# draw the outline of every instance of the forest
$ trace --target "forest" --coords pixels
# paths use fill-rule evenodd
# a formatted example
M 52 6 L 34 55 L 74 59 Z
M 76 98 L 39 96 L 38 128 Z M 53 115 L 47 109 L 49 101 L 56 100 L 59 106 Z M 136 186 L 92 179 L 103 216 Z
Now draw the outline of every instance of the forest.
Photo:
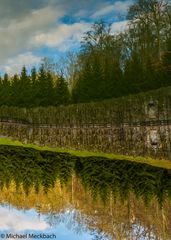
M 67 64 L 54 72 L 54 64 L 44 60 L 38 70 L 34 66 L 29 74 L 27 68 L 23 66 L 21 73 L 10 76 L 6 73 L 0 80 L 0 106 L 4 105 L 21 107 L 54 106 L 59 106 L 77 103 L 97 101 L 129 95 L 169 86 L 171 86 L 171 82 L 170 78 L 171 72 L 171 5 L 169 1 L 161 0 L 137 0 L 134 4 L 129 7 L 127 15 L 127 25 L 126 30 L 113 34 L 111 24 L 106 23 L 102 20 L 93 24 L 91 30 L 85 33 L 82 39 L 80 50 L 76 53 L 68 55 Z
M 38 194 L 42 186 L 45 193 L 55 186 L 55 183 L 58 179 L 62 186 L 64 186 L 71 180 L 73 175 L 80 179 L 80 181 L 85 190 L 89 191 L 94 200 L 100 199 L 105 203 L 109 202 L 111 194 L 115 200 L 118 198 L 123 201 L 127 200 L 132 192 L 137 198 L 141 198 L 147 206 L 151 201 L 153 197 L 157 200 L 161 207 L 165 199 L 171 199 L 171 172 L 167 169 L 154 167 L 146 164 L 126 161 L 127 160 L 110 160 L 104 157 L 79 157 L 66 153 L 58 153 L 47 151 L 41 151 L 30 148 L 17 147 L 11 146 L 5 146 L 1 145 L 0 148 L 0 186 L 2 190 L 5 187 L 9 187 L 12 182 L 16 184 L 16 189 L 22 186 L 27 196 L 32 186 Z

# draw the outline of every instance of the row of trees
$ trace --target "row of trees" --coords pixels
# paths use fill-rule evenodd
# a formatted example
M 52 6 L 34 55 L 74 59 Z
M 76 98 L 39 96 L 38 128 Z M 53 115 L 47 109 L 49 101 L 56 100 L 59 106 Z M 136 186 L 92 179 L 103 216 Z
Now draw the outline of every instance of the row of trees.
M 52 64 L 48 61 L 44 61 L 37 73 L 34 67 L 29 77 L 26 70 L 24 66 L 19 76 L 15 75 L 9 79 L 7 73 L 0 82 L 0 105 L 4 105 L 27 106 L 25 107 L 35 106 L 64 105 L 73 102 L 73 103 L 95 101 L 137 93 L 171 85 L 170 77 L 171 73 L 171 4 L 163 0 L 138 0 L 129 8 L 127 17 L 128 21 L 128 25 L 126 31 L 113 35 L 111 25 L 106 24 L 102 21 L 94 24 L 91 30 L 84 34 L 80 52 L 75 55 L 70 55 L 67 64 L 63 64 L 62 69 L 63 74 L 55 74 Z
M 111 27 L 103 22 L 98 23 L 93 25 L 92 30 L 85 34 L 82 44 L 82 51 L 79 53 L 75 69 L 75 77 L 73 84 L 73 97 L 75 102 L 86 102 L 92 100 L 100 100 L 106 98 L 117 97 L 149 90 L 171 85 L 170 77 L 171 75 L 171 4 L 163 0 L 138 0 L 129 8 L 127 17 L 128 21 L 128 25 L 127 29 L 119 34 L 112 35 Z
M 50 72 L 45 70 L 45 66 L 42 64 L 38 72 L 36 72 L 36 68 L 34 67 L 31 72 L 31 75 L 28 75 L 25 67 L 23 67 L 20 75 L 14 75 L 13 77 L 9 78 L 7 74 L 5 74 L 3 79 L 0 79 L 0 105 L 16 106 L 23 107 L 49 106 L 55 106 L 68 104 L 70 101 L 70 94 L 68 88 L 68 84 L 61 74 L 61 76 L 55 76 Z

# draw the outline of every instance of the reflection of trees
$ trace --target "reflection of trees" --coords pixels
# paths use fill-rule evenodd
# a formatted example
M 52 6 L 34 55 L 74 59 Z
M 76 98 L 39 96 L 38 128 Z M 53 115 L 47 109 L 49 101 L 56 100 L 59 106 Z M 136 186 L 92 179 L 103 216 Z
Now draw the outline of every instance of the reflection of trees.
M 155 239 L 171 239 L 171 233 L 170 231 L 171 227 L 171 220 L 170 213 L 171 205 L 167 199 L 163 205 L 163 209 L 165 213 L 165 228 L 163 229 L 162 211 L 158 203 L 154 197 L 147 208 L 144 204 L 144 201 L 140 199 L 138 201 L 134 194 L 130 194 L 129 198 L 123 202 L 118 199 L 113 199 L 111 196 L 104 206 L 98 196 L 95 203 L 94 203 L 89 192 L 85 192 L 79 191 L 79 183 L 77 180 L 75 195 L 75 199 L 77 199 L 77 203 L 74 205 L 90 218 L 89 227 L 93 229 L 95 227 L 104 232 L 112 234 L 113 239 L 126 239 L 130 240 L 137 239 L 153 239 L 152 236 L 155 236 Z M 163 236 L 166 234 L 167 238 Z
M 46 220 L 52 225 L 56 225 L 60 223 L 65 223 L 67 227 L 78 233 L 85 232 L 88 228 L 95 239 L 105 239 L 105 234 L 112 236 L 112 239 L 125 239 L 129 240 L 140 239 L 171 239 L 171 218 L 169 215 L 171 208 L 171 203 L 168 201 L 171 196 L 171 175 L 169 170 L 153 167 L 146 164 L 141 164 L 125 161 L 116 161 L 100 158 L 90 157 L 86 158 L 72 157 L 68 154 L 56 153 L 47 152 L 47 151 L 42 152 L 30 149 L 0 146 L 0 183 L 1 187 L 0 202 L 12 204 L 20 209 L 25 209 L 36 208 L 38 214 L 46 214 Z
M 72 175 L 72 171 L 74 164 L 74 159 L 68 154 L 59 153 L 59 154 L 47 151 L 40 151 L 18 147 L 0 146 L 0 163 L 1 161 L 0 168 L 0 185 L 2 189 L 4 186 L 8 186 L 12 179 L 16 184 L 17 189 L 21 184 L 27 194 L 33 185 L 38 193 L 40 186 L 44 187 L 45 192 L 47 192 L 49 188 L 53 187 L 56 180 L 58 178 L 63 185 L 70 179 Z
M 72 208 L 65 209 L 65 211 L 60 211 L 57 215 L 54 211 L 54 213 L 49 213 L 46 219 L 47 219 L 47 222 L 51 225 L 57 225 L 60 223 L 64 223 L 67 228 L 79 234 L 83 234 L 82 233 L 87 231 L 87 227 L 86 227 L 88 222 L 87 221 L 87 216 L 83 216 L 83 214 L 75 209 L 71 207 Z
M 93 239 L 100 239 L 100 237 L 108 234 L 112 236 L 112 239 L 122 239 L 132 240 L 146 239 L 151 240 L 153 235 L 157 239 L 171 239 L 171 215 L 170 217 L 171 204 L 167 199 L 161 209 L 156 199 L 152 199 L 147 208 L 144 204 L 144 201 L 140 199 L 138 201 L 134 194 L 130 194 L 129 199 L 122 202 L 119 198 L 114 199 L 112 195 L 104 205 L 98 196 L 95 203 L 88 190 L 86 193 L 78 178 L 74 177 L 73 186 L 71 181 L 63 187 L 58 180 L 54 185 L 54 187 L 49 189 L 49 190 L 46 194 L 42 186 L 37 194 L 33 186 L 27 196 L 26 194 L 21 186 L 16 190 L 14 183 L 11 183 L 8 188 L 4 186 L 0 196 L 0 202 L 7 202 L 15 206 L 19 209 L 27 209 L 36 208 L 38 213 L 46 215 L 46 219 L 50 225 L 57 225 L 60 223 L 65 223 L 68 228 L 80 234 L 88 229 L 90 230 L 93 236 L 97 236 L 98 237 Z M 72 188 L 74 188 L 74 201 L 72 201 Z M 164 227 L 163 224 L 163 220 L 162 216 L 164 213 Z
M 84 158 L 77 160 L 75 166 L 76 172 L 81 181 L 83 185 L 87 190 L 91 191 L 92 195 L 95 199 L 98 195 L 105 203 L 110 197 L 110 193 L 112 192 L 113 199 L 114 198 L 120 197 L 121 200 L 127 200 L 131 191 L 135 194 L 137 198 L 142 198 L 147 205 L 149 203 L 152 197 L 156 198 L 161 206 L 165 197 L 171 197 L 171 177 L 170 170 L 159 168 L 153 167 L 149 165 L 145 164 L 138 164 L 134 162 L 122 161 L 116 161 L 99 158 L 90 157 L 88 158 Z
M 74 157 L 65 153 L 58 153 L 46 151 L 40 151 L 19 147 L 10 147 L 0 146 L 0 187 L 9 186 L 10 182 L 15 181 L 17 190 L 21 184 L 28 195 L 31 186 L 35 188 L 37 193 L 42 185 L 46 193 L 48 189 L 53 187 L 56 180 L 58 179 L 63 186 L 71 179 L 73 180 L 72 174 L 73 174 L 74 169 L 77 176 L 80 178 L 84 188 L 91 192 L 94 199 L 100 196 L 104 203 L 111 198 L 111 192 L 114 199 L 118 197 L 123 200 L 127 200 L 131 192 L 135 194 L 137 198 L 142 198 L 147 205 L 154 196 L 158 201 L 161 206 L 162 206 L 165 197 L 171 197 L 171 170 L 154 167 L 146 164 L 139 164 L 134 162 L 110 160 L 99 157 L 88 157 L 84 158 L 78 157 Z M 74 202 L 74 194 L 72 194 L 72 199 Z M 73 187 L 70 191 L 74 192 Z

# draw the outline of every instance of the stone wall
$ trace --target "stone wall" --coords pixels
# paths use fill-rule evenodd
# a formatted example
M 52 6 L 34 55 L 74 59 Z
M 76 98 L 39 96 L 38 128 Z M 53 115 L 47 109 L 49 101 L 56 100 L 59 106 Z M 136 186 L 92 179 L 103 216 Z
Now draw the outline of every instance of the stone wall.
M 109 100 L 98 103 L 81 104 L 55 108 L 53 107 L 29 109 L 9 107 L 0 107 L 0 135 L 11 137 L 26 143 L 34 143 L 42 146 L 61 147 L 72 149 L 107 152 L 141 156 L 150 156 L 158 158 L 162 158 L 171 159 L 171 87 L 136 95 L 118 99 Z
M 44 108 L 42 107 L 25 109 L 27 108 L 21 108 L 4 106 L 0 107 L 0 120 L 3 121 L 14 120 L 21 123 L 27 123 L 40 125 L 41 124 L 45 124 L 63 128 L 64 127 L 81 127 L 86 125 L 89 126 L 93 125 L 106 126 L 106 125 L 119 126 L 126 123 L 133 125 L 137 123 L 144 124 L 148 124 L 149 121 L 160 121 L 171 122 L 171 87 L 158 90 L 120 98 L 107 100 L 100 102 L 87 103 L 83 104 L 78 104 L 67 106 L 53 107 L 49 107 Z
M 152 156 L 158 158 L 162 158 L 171 159 L 171 125 L 151 126 L 133 126 L 125 125 L 121 127 L 87 127 L 77 128 L 79 127 L 71 128 L 62 128 L 42 126 L 35 126 L 23 124 L 4 123 L 0 123 L 0 132 L 2 136 L 6 136 L 16 140 L 19 140 L 24 143 L 33 143 L 41 146 L 60 147 L 71 149 L 75 149 L 93 151 L 97 151 L 139 156 Z

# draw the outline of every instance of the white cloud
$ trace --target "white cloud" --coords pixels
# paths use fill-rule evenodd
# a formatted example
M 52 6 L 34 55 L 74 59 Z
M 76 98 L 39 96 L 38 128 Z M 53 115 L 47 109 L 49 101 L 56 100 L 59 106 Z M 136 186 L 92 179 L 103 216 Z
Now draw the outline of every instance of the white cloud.
M 62 51 L 66 51 L 75 46 L 78 45 L 83 35 L 83 33 L 90 29 L 91 25 L 88 23 L 83 22 L 81 23 L 75 23 L 71 25 L 63 24 L 59 25 L 56 29 L 52 29 L 52 30 L 46 33 L 42 33 L 35 35 L 32 39 L 32 43 L 34 46 L 38 46 L 45 45 L 52 48 L 56 47 L 58 50 Z
M 16 231 L 35 230 L 45 230 L 49 228 L 50 227 L 46 222 L 35 217 L 28 216 L 24 213 L 22 213 L 18 211 L 9 211 L 8 209 L 1 207 L 0 210 L 0 230 L 11 231 Z
M 45 28 L 48 25 L 54 22 L 57 18 L 62 16 L 62 12 L 59 12 L 55 9 L 49 6 L 41 9 L 35 10 L 33 10 L 29 15 L 24 17 L 22 20 L 22 21 L 11 22 L 11 23 L 6 30 L 10 32 L 18 31 L 27 30 L 31 28 L 33 31 L 36 30 L 40 29 L 41 27 Z
M 104 5 L 100 7 L 100 9 L 95 12 L 92 16 L 94 18 L 103 17 L 105 15 L 112 13 L 116 15 L 116 14 L 121 15 L 122 15 L 126 13 L 128 8 L 132 2 L 132 0 L 127 0 L 129 1 L 118 1 L 112 4 L 104 4 Z
M 37 48 L 41 53 L 41 47 L 56 48 L 57 50 L 65 52 L 71 48 L 79 46 L 79 44 L 84 32 L 90 29 L 91 24 L 86 22 L 78 22 L 73 24 L 65 24 L 60 22 L 64 16 L 75 18 L 80 21 L 80 19 L 85 17 L 91 19 L 93 11 L 94 12 L 93 17 L 96 18 L 105 16 L 109 13 L 113 13 L 115 21 L 116 20 L 115 15 L 124 13 L 132 0 L 123 1 L 119 0 L 111 4 L 106 0 L 100 0 L 96 1 L 92 0 L 79 0 L 81 1 L 73 0 L 35 0 L 24 1 L 12 0 L 0 0 L 1 4 L 0 11 L 1 22 L 0 23 L 0 66 L 1 70 L 13 73 L 21 69 L 23 65 L 29 66 L 40 61 L 40 57 L 35 56 L 34 52 Z M 118 23 L 112 25 L 112 29 L 120 28 Z
M 0 62 L 1 66 L 5 61 L 6 63 L 7 59 L 15 56 L 21 53 L 26 52 L 31 50 L 30 40 L 34 35 L 39 33 L 43 31 L 45 32 L 51 27 L 56 24 L 56 22 L 64 13 L 62 9 L 53 8 L 52 6 L 48 6 L 38 10 L 34 10 L 29 13 L 29 14 L 24 16 L 20 19 L 11 19 L 10 24 L 9 22 L 8 26 L 4 26 L 0 25 L 0 34 L 1 38 L 0 43 L 0 51 L 1 53 L 0 58 Z
M 114 9 L 113 10 L 113 5 L 108 5 L 110 6 L 107 6 L 101 9 L 94 13 L 92 17 L 95 18 L 106 15 L 107 14 L 113 11 Z
M 128 26 L 128 22 L 126 19 L 125 21 L 115 22 L 111 25 L 111 31 L 113 34 L 118 33 L 125 30 Z
M 32 52 L 26 52 L 28 53 L 20 54 L 14 58 L 10 58 L 5 64 L 6 65 L 1 66 L 1 69 L 9 74 L 14 74 L 20 72 L 23 66 L 24 65 L 29 68 L 33 66 L 33 65 L 37 65 L 41 61 L 41 57 L 36 56 L 31 53 Z
M 81 23 L 75 23 L 70 25 L 64 24 L 58 25 L 55 29 L 51 29 L 49 32 L 37 34 L 31 39 L 31 43 L 34 47 L 39 46 L 46 46 L 51 48 L 55 48 L 59 50 L 64 52 L 72 48 L 73 47 L 78 47 L 82 38 L 84 33 L 89 30 L 90 30 L 92 25 L 89 23 L 83 22 L 79 22 Z M 128 22 L 126 19 L 125 21 L 115 22 L 111 25 L 111 32 L 114 34 L 123 31 L 127 26 Z
M 84 17 L 88 14 L 88 11 L 84 9 L 81 9 L 81 10 L 77 12 L 74 16 L 79 18 Z

